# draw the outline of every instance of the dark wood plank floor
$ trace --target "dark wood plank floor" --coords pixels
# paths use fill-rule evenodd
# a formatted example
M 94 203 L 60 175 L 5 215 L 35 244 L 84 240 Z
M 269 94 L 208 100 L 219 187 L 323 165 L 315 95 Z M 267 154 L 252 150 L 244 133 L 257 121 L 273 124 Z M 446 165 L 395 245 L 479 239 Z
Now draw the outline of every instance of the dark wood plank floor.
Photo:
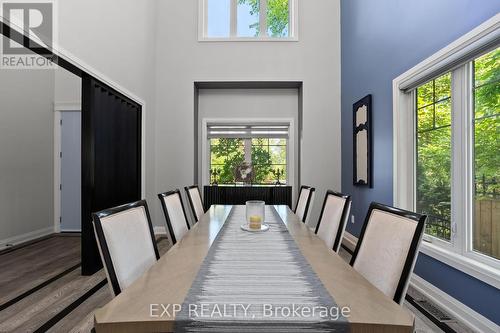
M 57 237 L 52 237 L 5 254 L 0 255 L 0 304 L 3 304 L 21 294 L 54 277 L 79 263 L 80 263 L 80 237 L 68 236 L 61 236 Z
M 92 276 L 81 276 L 80 267 L 72 268 L 80 262 L 80 236 L 55 236 L 4 254 L 0 254 L 0 304 L 16 298 L 16 302 L 0 311 L 0 332 L 35 332 L 41 330 L 51 332 L 89 332 L 93 327 L 93 314 L 95 310 L 110 301 L 112 297 L 107 284 L 100 288 L 98 286 L 106 279 L 103 269 Z M 158 246 L 160 254 L 164 254 L 170 246 L 168 240 L 164 238 L 158 240 Z M 20 300 L 16 297 L 32 290 Z M 76 308 L 69 311 L 72 306 Z

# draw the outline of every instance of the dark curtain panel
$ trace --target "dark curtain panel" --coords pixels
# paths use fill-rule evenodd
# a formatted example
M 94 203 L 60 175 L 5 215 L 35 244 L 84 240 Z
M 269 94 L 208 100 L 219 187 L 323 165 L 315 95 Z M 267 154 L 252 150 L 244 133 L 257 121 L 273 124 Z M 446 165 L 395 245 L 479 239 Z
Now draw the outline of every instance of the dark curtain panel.
M 111 88 L 88 75 L 84 75 L 82 79 L 82 212 L 82 275 L 90 275 L 99 270 L 102 266 L 93 229 L 91 213 L 141 199 L 141 106 Z

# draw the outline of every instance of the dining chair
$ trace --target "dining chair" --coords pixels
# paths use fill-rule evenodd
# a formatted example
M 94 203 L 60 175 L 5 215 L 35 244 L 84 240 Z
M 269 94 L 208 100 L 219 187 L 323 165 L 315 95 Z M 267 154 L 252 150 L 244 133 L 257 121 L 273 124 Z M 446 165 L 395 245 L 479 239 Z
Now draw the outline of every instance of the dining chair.
M 191 185 L 193 186 L 185 187 L 185 189 L 189 202 L 195 221 L 195 223 L 199 221 L 204 214 L 205 212 L 203 204 L 201 197 L 201 194 L 198 185 Z
M 407 291 L 409 280 L 414 267 L 423 233 L 427 216 L 373 202 L 370 206 L 357 244 L 349 264 L 386 295 L 392 298 L 396 303 L 401 304 Z
M 351 197 L 328 189 L 326 193 L 319 220 L 315 230 L 315 232 L 326 244 L 330 248 L 337 252 L 339 251 L 342 242 L 343 236 L 351 208 Z
M 105 270 L 112 294 L 116 296 L 129 286 L 160 258 L 156 243 L 152 225 L 146 201 L 142 200 L 136 202 L 123 205 L 98 212 L 92 214 L 94 229 L 100 254 Z
M 164 213 L 166 219 L 167 225 L 172 243 L 173 246 L 177 241 L 181 240 L 184 235 L 189 231 L 190 227 L 185 210 L 183 205 L 180 191 L 177 189 L 175 190 L 158 194 Z
M 296 206 L 295 207 L 294 213 L 299 217 L 302 222 L 306 222 L 307 216 L 309 209 L 309 208 L 312 204 L 314 196 L 315 188 L 303 185 L 300 189 L 299 195 Z

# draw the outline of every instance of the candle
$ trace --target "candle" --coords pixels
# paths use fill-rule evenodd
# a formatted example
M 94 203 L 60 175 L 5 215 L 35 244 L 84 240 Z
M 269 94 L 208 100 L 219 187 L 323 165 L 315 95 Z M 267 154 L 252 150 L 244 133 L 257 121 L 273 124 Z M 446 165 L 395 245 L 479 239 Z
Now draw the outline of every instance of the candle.
M 259 229 L 261 228 L 262 218 L 261 216 L 257 215 L 251 215 L 249 218 L 249 225 L 251 229 Z

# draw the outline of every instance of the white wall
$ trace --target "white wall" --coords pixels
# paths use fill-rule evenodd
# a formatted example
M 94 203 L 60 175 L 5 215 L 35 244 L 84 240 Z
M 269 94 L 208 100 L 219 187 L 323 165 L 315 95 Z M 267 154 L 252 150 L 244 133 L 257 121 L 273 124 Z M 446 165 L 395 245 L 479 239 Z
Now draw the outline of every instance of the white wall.
M 146 102 L 145 119 L 146 195 L 155 225 L 164 226 L 164 219 L 155 193 L 193 183 L 194 169 L 194 81 L 303 81 L 303 125 L 301 173 L 302 183 L 316 186 L 319 192 L 313 212 L 312 223 L 316 222 L 322 195 L 327 188 L 340 189 L 340 0 L 299 1 L 299 42 L 197 42 L 197 29 L 198 1 L 150 0 L 65 0 L 58 1 L 59 19 L 59 47 L 67 51 Z M 65 79 L 63 74 L 57 78 L 56 100 L 70 102 L 75 99 L 74 90 L 64 92 Z M 52 185 L 47 188 L 52 197 Z M 51 175 L 46 178 L 52 182 Z
M 155 147 L 155 122 L 154 101 L 155 67 L 156 21 L 157 0 L 59 0 L 58 4 L 59 16 L 59 43 L 60 49 L 65 50 L 78 58 L 123 88 L 131 92 L 147 104 L 143 114 L 145 118 L 146 196 L 148 202 L 158 201 L 155 190 L 155 163 L 154 159 Z M 71 91 L 65 93 L 65 86 L 71 83 L 60 74 L 57 81 L 56 94 L 58 101 L 72 101 L 75 97 Z
M 209 184 L 208 166 L 209 162 L 207 155 L 205 170 L 207 171 L 205 176 L 206 182 L 202 183 L 203 176 L 202 171 L 203 167 L 202 163 L 203 159 L 202 145 L 203 141 L 208 141 L 208 138 L 202 136 L 202 125 L 203 119 L 217 120 L 232 119 L 243 121 L 246 119 L 278 119 L 293 120 L 294 129 L 293 137 L 289 141 L 289 153 L 288 158 L 293 157 L 289 161 L 288 175 L 290 179 L 288 184 L 292 185 L 297 184 L 297 178 L 295 173 L 298 169 L 298 160 L 293 158 L 298 156 L 298 136 L 299 108 L 299 93 L 298 89 L 199 89 L 198 117 L 199 119 L 198 134 L 198 146 L 199 150 L 198 159 L 199 163 L 198 170 L 198 175 L 200 186 Z
M 185 1 L 163 0 L 158 3 L 157 15 L 156 96 L 156 192 L 184 186 L 193 182 L 194 146 L 194 105 L 193 82 L 218 80 L 225 81 L 288 81 L 303 81 L 303 125 L 301 175 L 302 183 L 313 185 L 319 191 L 313 210 L 312 223 L 316 224 L 324 191 L 328 188 L 340 190 L 341 180 L 340 145 L 340 1 L 336 0 L 299 1 L 299 42 L 197 42 L 197 20 L 198 0 Z M 159 204 L 155 203 L 155 210 L 159 211 Z
M 0 70 L 0 217 L 0 248 L 7 243 L 15 243 L 51 232 L 54 224 L 53 215 L 53 142 L 54 121 L 53 114 L 54 74 L 52 70 L 5 70 Z
M 54 102 L 63 104 L 74 105 L 81 104 L 81 98 L 82 82 L 81 78 L 62 68 L 57 68 L 55 71 L 55 85 Z
M 54 204 L 53 181 L 53 121 L 53 103 L 74 103 L 80 99 L 81 80 L 61 70 L 51 71 L 36 71 L 33 77 L 28 77 L 32 71 L 1 71 L 0 76 L 0 95 L 2 102 L 0 113 L 0 144 L 9 143 L 4 147 L 0 145 L 0 202 L 9 203 L 1 207 L 0 240 L 16 241 L 20 235 L 36 231 L 42 227 L 53 227 Z M 60 0 L 58 4 L 58 44 L 55 49 L 78 59 L 146 102 L 145 116 L 146 160 L 146 196 L 149 202 L 157 201 L 155 189 L 155 124 L 154 104 L 156 24 L 156 0 L 139 1 L 135 0 Z M 5 82 L 18 82 L 17 90 L 7 89 Z M 39 76 L 50 75 L 50 81 Z M 36 95 L 31 95 L 27 89 L 33 90 Z M 29 210 L 24 209 L 26 204 L 31 205 Z

